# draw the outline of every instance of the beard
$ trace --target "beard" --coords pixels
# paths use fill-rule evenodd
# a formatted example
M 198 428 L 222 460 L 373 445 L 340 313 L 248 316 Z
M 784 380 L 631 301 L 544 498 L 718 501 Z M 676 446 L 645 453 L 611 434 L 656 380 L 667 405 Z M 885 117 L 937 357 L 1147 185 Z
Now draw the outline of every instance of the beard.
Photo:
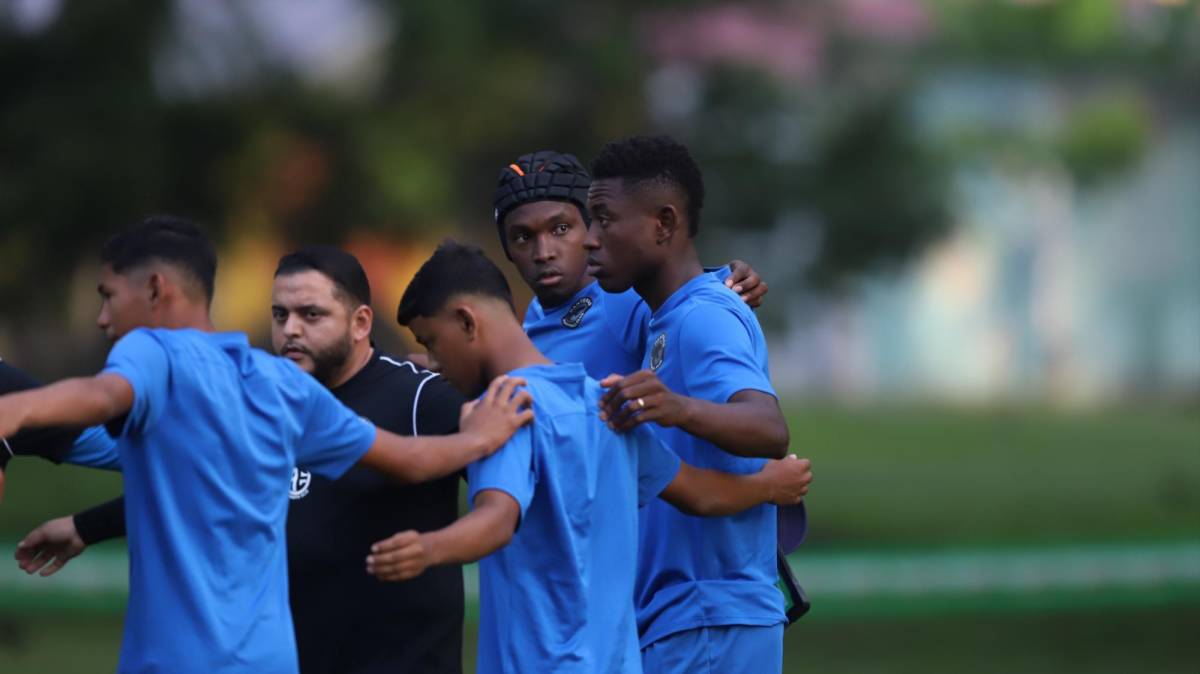
M 350 335 L 348 333 L 330 345 L 320 349 L 314 349 L 294 344 L 289 344 L 284 348 L 297 348 L 307 354 L 313 362 L 312 376 L 323 385 L 328 386 L 335 377 L 345 365 L 349 357 L 352 346 Z

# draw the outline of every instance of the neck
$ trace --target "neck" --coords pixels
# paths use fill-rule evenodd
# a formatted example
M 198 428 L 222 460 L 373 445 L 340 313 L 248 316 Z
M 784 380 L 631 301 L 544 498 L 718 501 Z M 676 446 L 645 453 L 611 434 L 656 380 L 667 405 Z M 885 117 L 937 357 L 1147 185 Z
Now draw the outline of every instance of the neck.
M 652 311 L 657 311 L 673 293 L 689 281 L 703 273 L 703 269 L 694 246 L 689 241 L 683 250 L 670 253 L 650 270 L 649 274 L 641 281 L 634 284 L 634 289 L 646 302 Z
M 512 320 L 497 328 L 489 341 L 486 362 L 484 366 L 484 374 L 489 382 L 496 377 L 520 368 L 536 365 L 553 364 L 536 347 L 516 322 Z
M 360 372 L 370 361 L 375 351 L 368 340 L 363 340 L 352 347 L 351 353 L 337 374 L 328 382 L 327 387 L 332 390 L 340 387 Z
M 168 311 L 159 327 L 171 329 L 193 329 L 205 332 L 215 332 L 207 305 L 187 304 L 175 307 Z
M 555 308 L 564 304 L 581 291 L 595 281 L 594 277 L 584 273 L 580 278 L 577 284 L 566 296 L 561 299 L 557 297 L 551 297 L 545 298 L 539 295 L 538 300 L 542 308 L 547 310 Z

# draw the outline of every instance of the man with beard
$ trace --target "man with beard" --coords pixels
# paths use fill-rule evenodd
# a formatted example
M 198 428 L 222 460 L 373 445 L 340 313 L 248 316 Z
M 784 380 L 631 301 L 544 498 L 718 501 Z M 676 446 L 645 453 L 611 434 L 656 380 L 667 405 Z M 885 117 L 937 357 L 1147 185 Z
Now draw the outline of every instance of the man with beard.
M 287 528 L 289 590 L 301 672 L 356 672 L 462 672 L 463 577 L 459 566 L 443 566 L 409 583 L 380 583 L 363 570 L 363 560 L 372 542 L 406 529 L 425 531 L 444 527 L 457 517 L 458 476 L 451 475 L 421 484 L 402 486 L 372 470 L 354 466 L 336 481 L 319 476 L 302 465 L 293 468 Z M 277 353 L 291 360 L 332 391 L 337 399 L 379 427 L 401 435 L 442 435 L 456 432 L 463 398 L 436 375 L 375 349 L 369 340 L 373 321 L 368 281 L 360 263 L 351 255 L 334 247 L 312 246 L 282 257 L 276 270 L 272 296 L 272 343 Z M 54 572 L 91 542 L 124 532 L 120 499 L 91 511 L 48 522 L 29 534 L 17 550 L 22 568 L 32 574 L 44 565 L 43 576 Z
M 756 471 L 766 459 L 782 457 L 789 444 L 788 428 L 768 376 L 765 339 L 753 313 L 729 290 L 703 272 L 694 243 L 705 191 L 700 170 L 685 147 L 667 137 L 636 137 L 609 143 L 594 161 L 588 203 L 592 224 L 586 241 L 594 274 L 605 291 L 620 292 L 633 288 L 653 312 L 648 328 L 649 348 L 639 372 L 605 378 L 600 384 L 610 389 L 601 401 L 605 417 L 614 429 L 625 432 L 650 421 L 658 424 L 660 437 L 686 462 L 736 473 Z M 782 669 L 783 598 L 776 586 L 776 508 L 767 504 L 727 518 L 697 519 L 653 501 L 641 513 L 638 583 L 636 593 L 643 660 L 646 672 L 770 673 Z

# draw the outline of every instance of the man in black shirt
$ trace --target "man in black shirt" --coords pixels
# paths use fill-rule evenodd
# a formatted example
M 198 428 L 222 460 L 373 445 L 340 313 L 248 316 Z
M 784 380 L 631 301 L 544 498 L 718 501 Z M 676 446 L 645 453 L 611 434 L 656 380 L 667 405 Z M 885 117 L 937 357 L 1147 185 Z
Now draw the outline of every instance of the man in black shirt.
M 404 530 L 431 531 L 448 525 L 457 519 L 458 476 L 404 486 L 365 467 L 356 467 L 334 482 L 296 466 L 292 473 L 287 531 L 291 607 L 297 640 L 302 673 L 461 673 L 464 604 L 461 567 L 451 566 L 406 583 L 382 583 L 365 572 L 365 559 L 372 543 Z M 276 271 L 272 297 L 272 341 L 277 354 L 292 360 L 324 384 L 343 403 L 381 428 L 403 435 L 442 435 L 456 432 L 463 398 L 436 374 L 376 350 L 369 340 L 373 319 L 367 278 L 356 258 L 338 249 L 317 245 L 283 256 Z M 17 553 L 23 569 L 32 574 L 53 559 L 59 566 L 89 543 L 125 533 L 121 503 L 112 502 L 78 515 L 47 522 L 26 537 Z

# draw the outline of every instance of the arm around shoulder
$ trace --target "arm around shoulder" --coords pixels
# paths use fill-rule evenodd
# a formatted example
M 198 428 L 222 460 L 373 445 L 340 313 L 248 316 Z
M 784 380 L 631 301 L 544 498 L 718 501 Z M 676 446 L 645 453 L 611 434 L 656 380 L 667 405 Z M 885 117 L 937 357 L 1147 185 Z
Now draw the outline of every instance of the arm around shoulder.
M 811 462 L 807 459 L 798 459 L 793 455 L 784 459 L 769 461 L 759 473 L 739 475 L 698 468 L 682 462 L 676 478 L 660 493 L 660 497 L 687 514 L 712 517 L 732 515 L 762 504 L 793 505 L 800 502 L 807 492 L 812 480 Z

